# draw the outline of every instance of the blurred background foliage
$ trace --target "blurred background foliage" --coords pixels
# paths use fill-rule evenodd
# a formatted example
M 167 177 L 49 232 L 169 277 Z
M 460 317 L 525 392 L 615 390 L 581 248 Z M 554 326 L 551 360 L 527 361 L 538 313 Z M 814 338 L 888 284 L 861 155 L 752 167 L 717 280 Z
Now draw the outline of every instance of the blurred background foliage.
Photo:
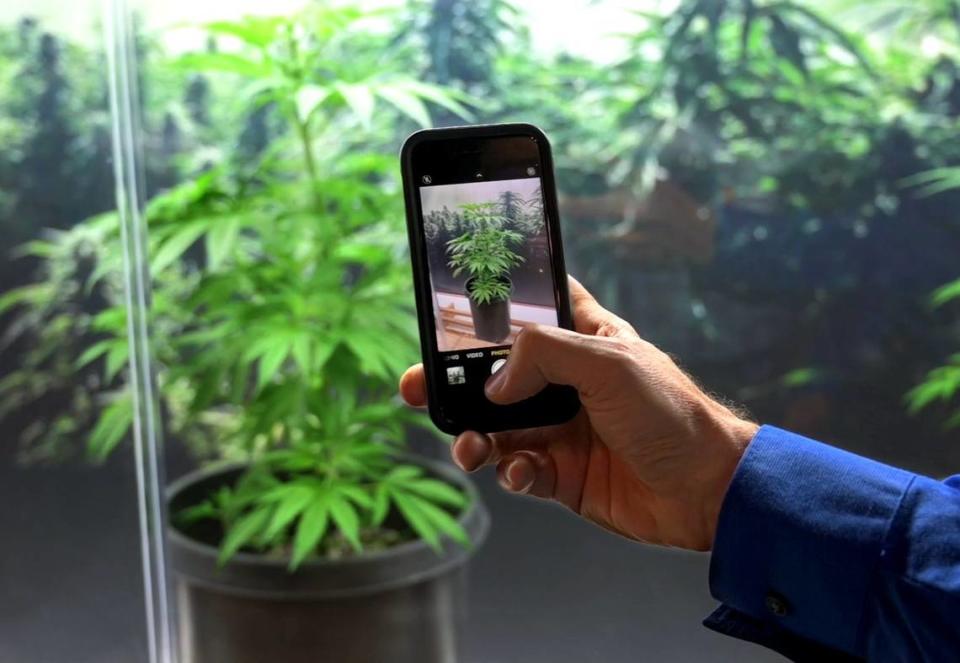
M 357 9 L 351 19 L 374 26 L 358 35 L 333 19 L 299 26 L 336 46 L 320 77 L 283 96 L 273 94 L 275 80 L 243 55 L 256 30 L 240 21 L 209 28 L 204 47 L 186 55 L 168 52 L 162 35 L 141 30 L 138 37 L 148 198 L 155 199 L 149 220 L 158 293 L 157 310 L 173 312 L 154 327 L 158 358 L 210 309 L 185 307 L 175 293 L 230 262 L 231 230 L 212 235 L 198 226 L 175 241 L 169 221 L 194 204 L 242 208 L 258 223 L 309 190 L 285 188 L 313 166 L 324 173 L 319 191 L 338 200 L 364 191 L 392 241 L 403 243 L 395 154 L 404 136 L 421 125 L 518 120 L 537 123 L 552 137 L 561 187 L 561 202 L 569 269 L 646 336 L 674 354 L 711 389 L 743 402 L 757 417 L 815 435 L 846 439 L 895 460 L 898 446 L 921 437 L 946 448 L 956 389 L 957 303 L 930 294 L 958 276 L 960 192 L 931 176 L 960 162 L 960 4 L 955 0 L 681 0 L 661 10 L 634 12 L 623 33 L 608 35 L 622 53 L 612 61 L 533 48 L 532 26 L 520 3 L 497 0 L 410 0 L 389 9 Z M 43 24 L 27 19 L 0 30 L 0 229 L 12 251 L 4 262 L 3 415 L 25 459 L 55 458 L 78 445 L 58 443 L 100 426 L 123 364 L 122 321 L 109 318 L 119 303 L 115 242 L 100 214 L 113 208 L 112 185 L 101 166 L 110 156 L 102 54 L 45 31 Z M 308 137 L 319 165 L 290 152 L 304 128 L 290 117 L 307 117 L 321 109 Z M 281 252 L 312 239 L 303 224 L 284 228 L 288 242 Z M 914 386 L 948 376 L 919 406 Z M 111 345 L 78 367 L 76 357 L 113 337 Z M 249 282 L 251 292 L 267 293 L 278 281 Z

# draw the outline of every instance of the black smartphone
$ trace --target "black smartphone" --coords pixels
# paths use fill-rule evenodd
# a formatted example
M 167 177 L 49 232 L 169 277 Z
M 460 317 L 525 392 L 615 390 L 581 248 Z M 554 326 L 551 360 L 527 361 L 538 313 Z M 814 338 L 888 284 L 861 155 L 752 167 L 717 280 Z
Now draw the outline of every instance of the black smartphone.
M 484 384 L 505 362 L 517 335 L 525 325 L 536 324 L 573 328 L 563 255 L 550 145 L 543 131 L 526 123 L 421 130 L 408 138 L 400 151 L 422 352 L 431 418 L 441 430 L 455 435 L 465 430 L 491 432 L 556 424 L 574 417 L 580 406 L 575 389 L 552 384 L 533 397 L 509 406 L 494 405 L 484 395 Z

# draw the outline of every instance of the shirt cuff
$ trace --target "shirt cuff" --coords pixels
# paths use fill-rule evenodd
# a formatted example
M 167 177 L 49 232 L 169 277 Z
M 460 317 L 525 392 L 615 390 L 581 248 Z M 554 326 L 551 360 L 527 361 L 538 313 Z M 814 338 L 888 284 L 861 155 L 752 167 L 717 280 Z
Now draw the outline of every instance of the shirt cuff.
M 914 475 L 770 426 L 761 427 L 746 451 L 728 489 L 720 513 L 710 566 L 710 588 L 713 596 L 734 610 L 774 627 L 849 653 L 860 654 L 859 630 L 865 602 L 889 525 Z

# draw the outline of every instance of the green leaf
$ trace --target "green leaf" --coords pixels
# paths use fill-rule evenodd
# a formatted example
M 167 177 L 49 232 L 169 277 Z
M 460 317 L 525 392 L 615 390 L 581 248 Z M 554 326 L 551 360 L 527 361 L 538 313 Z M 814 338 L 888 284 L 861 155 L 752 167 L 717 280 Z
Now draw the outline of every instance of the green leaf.
M 368 492 L 359 486 L 347 484 L 343 484 L 338 487 L 338 491 L 364 509 L 371 509 L 373 505 L 373 501 Z
M 271 509 L 267 507 L 259 507 L 241 517 L 229 528 L 222 544 L 218 558 L 218 564 L 222 566 L 245 545 L 249 543 L 260 534 L 270 519 Z
M 162 243 L 150 262 L 151 273 L 156 275 L 182 256 L 185 251 L 199 239 L 206 229 L 208 224 L 206 220 L 189 223 L 174 233 Z
M 960 167 L 944 167 L 921 172 L 904 179 L 903 184 L 907 186 L 917 186 L 921 187 L 918 195 L 928 197 L 951 190 L 960 188 Z
M 290 349 L 289 343 L 283 340 L 278 339 L 276 343 L 267 349 L 260 358 L 257 387 L 258 391 L 262 389 L 267 384 L 276 376 L 280 368 L 287 357 Z
M 133 422 L 133 400 L 129 393 L 125 392 L 104 409 L 90 434 L 87 446 L 88 452 L 93 459 L 100 461 L 106 458 L 128 432 Z
M 386 477 L 387 480 L 393 482 L 409 480 L 422 476 L 423 472 L 422 468 L 414 465 L 398 465 L 390 470 Z
M 473 120 L 473 114 L 456 98 L 455 94 L 451 89 L 430 84 L 412 80 L 402 83 L 402 86 L 420 97 L 428 100 L 452 112 L 465 120 Z M 474 103 L 474 99 L 470 99 L 470 103 Z M 457 96 L 466 97 L 462 94 Z
M 176 66 L 193 71 L 204 71 L 235 74 L 252 78 L 257 78 L 269 75 L 271 69 L 265 64 L 234 53 L 215 52 L 217 53 L 188 53 L 181 56 L 175 61 Z
M 955 412 L 944 422 L 943 427 L 946 430 L 951 430 L 955 429 L 960 426 L 960 410 Z
M 309 84 L 298 90 L 295 101 L 298 117 L 304 122 L 308 122 L 330 96 L 332 91 L 330 87 Z
M 377 88 L 376 93 L 385 100 L 409 117 L 421 127 L 425 128 L 431 125 L 430 115 L 428 109 L 421 99 L 408 88 L 387 84 Z
M 297 366 L 304 375 L 309 374 L 312 370 L 310 364 L 310 336 L 305 333 L 298 333 L 292 337 L 291 346 L 291 354 Z
M 85 366 L 98 358 L 107 352 L 115 342 L 114 338 L 98 342 L 88 348 L 80 356 L 75 363 L 75 367 L 79 369 Z
M 95 331 L 108 332 L 112 333 L 116 338 L 126 331 L 127 312 L 124 306 L 119 305 L 102 311 L 95 316 L 91 324 L 91 328 Z
M 223 263 L 225 259 L 232 251 L 236 243 L 241 224 L 238 218 L 225 218 L 214 222 L 205 238 L 205 246 L 207 255 L 208 267 L 212 270 L 218 269 Z
M 909 404 L 908 410 L 911 414 L 915 414 L 929 405 L 936 401 L 948 401 L 955 395 L 960 387 L 960 366 L 954 365 L 938 367 L 929 372 L 924 382 L 916 386 L 906 395 L 906 399 Z
M 37 240 L 32 240 L 18 246 L 15 250 L 10 253 L 11 257 L 18 258 L 30 256 L 43 259 L 53 259 L 59 247 L 56 242 Z
M 364 126 L 368 127 L 371 125 L 375 101 L 374 95 L 369 86 L 365 84 L 345 83 L 341 82 L 334 85 L 334 87 Z
M 201 520 L 211 519 L 215 519 L 220 515 L 215 507 L 209 500 L 202 503 L 183 509 L 176 513 L 175 518 L 176 522 L 182 525 L 188 525 Z
M 768 17 L 770 26 L 769 39 L 773 49 L 783 62 L 788 63 L 805 78 L 809 78 L 809 71 L 807 67 L 805 56 L 801 47 L 799 34 L 779 16 L 771 13 Z
M 455 507 L 463 507 L 467 501 L 463 493 L 462 493 L 447 483 L 433 479 L 420 479 L 403 484 L 403 488 L 435 503 L 444 504 Z
M 371 523 L 373 527 L 380 527 L 385 520 L 389 512 L 390 502 L 390 495 L 386 485 L 381 484 L 377 488 L 374 494 L 374 498 L 371 517 Z
M 207 32 L 235 37 L 252 46 L 263 48 L 269 45 L 277 38 L 279 27 L 284 24 L 286 18 L 270 17 L 254 17 L 248 16 L 239 21 L 220 21 L 207 23 L 202 26 Z
M 780 380 L 782 385 L 786 387 L 800 387 L 808 385 L 815 382 L 823 377 L 823 371 L 812 367 L 795 369 L 782 376 Z
M 391 491 L 391 497 L 405 520 L 419 537 L 423 539 L 430 547 L 439 552 L 440 548 L 439 533 L 431 521 L 418 506 L 420 501 L 399 491 Z
M 306 470 L 311 470 L 316 467 L 318 460 L 316 456 L 313 452 L 295 449 L 279 449 L 267 452 L 260 457 L 264 462 L 273 468 L 294 472 L 298 472 Z
M 113 342 L 112 346 L 107 354 L 105 365 L 105 382 L 109 384 L 116 376 L 123 367 L 127 365 L 129 356 L 129 348 L 126 340 L 121 339 Z
M 350 503 L 338 494 L 337 496 L 331 498 L 329 506 L 331 515 L 339 531 L 356 551 L 360 551 L 363 548 L 359 538 L 359 519 L 355 509 Z M 342 487 L 339 492 L 342 492 Z
M 456 520 L 446 511 L 427 500 L 410 495 L 409 499 L 414 500 L 421 513 L 441 532 L 463 546 L 468 547 L 471 545 L 468 535 Z
M 315 495 L 314 501 L 307 507 L 299 521 L 293 543 L 293 548 L 289 567 L 292 571 L 297 568 L 309 554 L 315 552 L 327 529 L 329 513 L 326 493 L 320 493 Z
M 931 304 L 935 307 L 941 306 L 959 297 L 960 297 L 960 278 L 958 280 L 948 283 L 938 288 L 931 294 L 930 298 Z
M 283 491 L 283 495 L 277 504 L 264 536 L 267 541 L 271 541 L 299 515 L 305 510 L 315 496 L 315 492 L 306 486 L 286 484 L 278 489 Z
M 20 287 L 9 291 L 0 295 L 0 314 L 17 305 L 24 304 L 38 305 L 43 302 L 50 299 L 54 293 L 55 284 L 45 282 Z

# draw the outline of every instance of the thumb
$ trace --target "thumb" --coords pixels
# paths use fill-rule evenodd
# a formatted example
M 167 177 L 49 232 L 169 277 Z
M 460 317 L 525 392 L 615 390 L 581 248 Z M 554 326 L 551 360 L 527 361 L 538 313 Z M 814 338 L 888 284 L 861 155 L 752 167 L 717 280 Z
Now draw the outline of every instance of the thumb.
M 614 349 L 605 347 L 616 340 L 583 335 L 558 327 L 532 325 L 524 328 L 517 337 L 506 364 L 486 382 L 485 390 L 488 400 L 498 404 L 508 404 L 520 401 L 535 395 L 550 383 L 576 387 L 582 398 L 593 392 L 608 373 L 608 363 L 615 361 Z

